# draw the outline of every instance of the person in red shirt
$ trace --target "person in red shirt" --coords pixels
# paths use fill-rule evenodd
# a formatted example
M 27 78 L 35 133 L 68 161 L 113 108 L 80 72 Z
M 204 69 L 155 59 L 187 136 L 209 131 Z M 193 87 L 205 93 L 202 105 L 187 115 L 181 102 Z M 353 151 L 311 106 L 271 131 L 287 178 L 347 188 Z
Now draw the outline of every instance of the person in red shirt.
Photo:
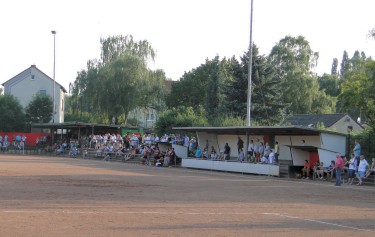
M 309 179 L 310 173 L 310 165 L 308 161 L 309 160 L 305 160 L 305 162 L 304 166 L 302 170 L 302 179 Z
M 336 157 L 335 167 L 336 173 L 336 181 L 335 186 L 341 186 L 341 177 L 344 167 L 344 162 L 340 154 L 337 154 Z

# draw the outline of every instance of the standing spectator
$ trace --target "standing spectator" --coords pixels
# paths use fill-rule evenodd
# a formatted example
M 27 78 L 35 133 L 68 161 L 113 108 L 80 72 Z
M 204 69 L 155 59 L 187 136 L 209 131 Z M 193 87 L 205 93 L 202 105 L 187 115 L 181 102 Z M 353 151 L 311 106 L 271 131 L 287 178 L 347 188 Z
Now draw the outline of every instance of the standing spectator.
M 259 155 L 261 158 L 264 154 L 264 146 L 263 142 L 260 142 L 259 151 L 258 149 Z
M 224 160 L 229 160 L 230 158 L 230 151 L 231 149 L 229 145 L 228 144 L 227 142 L 224 147 Z
M 344 167 L 344 162 L 340 154 L 337 154 L 336 157 L 335 167 L 336 173 L 336 181 L 335 186 L 341 186 L 341 177 Z
M 253 140 L 250 140 L 249 144 L 248 145 L 248 154 L 250 158 L 251 160 L 254 154 L 254 147 Z
M 278 143 L 276 140 L 274 149 L 275 157 L 275 161 L 276 165 L 278 162 L 278 158 L 280 153 L 278 152 L 280 152 L 280 148 Z
M 364 155 L 360 155 L 360 161 L 358 167 L 357 177 L 359 181 L 357 185 L 362 185 L 362 182 L 365 177 L 366 172 L 369 166 L 368 162 L 367 161 L 364 157 Z
M 255 159 L 256 163 L 260 162 L 260 152 L 259 154 L 260 143 L 259 139 L 257 139 L 255 145 L 254 143 L 254 147 Z
M 242 148 L 241 148 L 239 152 L 239 154 L 237 160 L 241 162 L 243 162 L 245 159 L 245 155 Z
M 184 139 L 184 145 L 185 147 L 189 147 L 189 143 L 190 139 L 189 139 L 188 135 L 185 134 Z
M 348 174 L 348 184 L 352 185 L 354 180 L 356 169 L 357 171 L 357 159 L 355 155 L 353 153 L 351 157 L 351 159 L 346 163 L 349 165 Z
M 360 159 L 361 151 L 361 145 L 360 145 L 358 140 L 356 138 L 355 143 L 355 147 L 353 149 L 354 154 L 357 159 L 358 162 L 359 157 Z
M 305 160 L 305 163 L 303 168 L 302 169 L 302 178 L 309 179 L 310 171 L 310 166 L 311 168 L 309 161 L 307 160 Z
M 238 154 L 240 154 L 240 150 L 243 149 L 244 143 L 244 142 L 238 135 L 238 140 L 237 144 Z
M 139 141 L 138 137 L 134 134 L 133 134 L 132 138 L 130 140 L 130 145 L 133 147 L 137 148 L 138 147 Z

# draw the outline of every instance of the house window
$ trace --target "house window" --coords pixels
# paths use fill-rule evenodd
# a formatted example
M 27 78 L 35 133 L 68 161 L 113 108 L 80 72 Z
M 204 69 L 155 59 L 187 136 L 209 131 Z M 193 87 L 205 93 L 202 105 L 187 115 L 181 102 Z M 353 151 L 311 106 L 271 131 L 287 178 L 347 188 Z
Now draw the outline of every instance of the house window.
M 61 108 L 63 108 L 60 110 L 64 111 L 64 100 L 62 98 L 62 104 Z
M 153 121 L 154 119 L 154 114 L 150 114 L 150 120 Z
M 46 96 L 46 90 L 40 90 L 39 94 L 41 95 L 39 96 Z
M 31 80 L 35 80 L 35 75 L 31 75 Z

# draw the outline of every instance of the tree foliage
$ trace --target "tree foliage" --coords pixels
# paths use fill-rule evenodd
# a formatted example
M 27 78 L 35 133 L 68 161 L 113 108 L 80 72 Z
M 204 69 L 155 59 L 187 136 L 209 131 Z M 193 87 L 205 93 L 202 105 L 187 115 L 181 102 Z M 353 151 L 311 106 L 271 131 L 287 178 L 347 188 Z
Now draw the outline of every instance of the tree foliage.
M 333 112 L 335 104 L 329 103 L 330 97 L 326 95 L 324 91 L 320 91 L 317 79 L 312 70 L 317 64 L 319 54 L 311 49 L 308 41 L 302 36 L 295 37 L 287 36 L 272 48 L 270 55 L 270 62 L 274 65 L 277 74 L 282 81 L 281 87 L 283 91 L 282 101 L 290 105 L 287 112 L 291 114 L 321 113 L 328 112 Z
M 46 123 L 50 121 L 52 117 L 53 109 L 53 102 L 50 96 L 42 96 L 38 93 L 34 95 L 32 99 L 27 106 L 25 110 L 26 114 L 26 119 L 28 123 Z
M 351 75 L 342 85 L 342 90 L 339 99 L 342 103 L 343 109 L 349 110 L 356 107 L 356 110 L 359 110 L 366 120 L 367 124 L 375 130 L 375 97 L 374 93 L 375 89 L 375 61 L 371 60 L 367 60 L 365 67 L 365 72 L 361 72 Z
M 157 133 L 162 134 L 167 134 L 175 132 L 171 129 L 174 127 L 184 127 L 203 126 L 207 126 L 208 122 L 204 114 L 206 112 L 202 108 L 197 111 L 191 107 L 187 107 L 181 106 L 181 107 L 169 109 L 161 113 L 158 120 L 157 120 L 155 128 Z
M 148 68 L 147 61 L 155 59 L 155 52 L 148 41 L 144 40 L 139 41 L 135 41 L 131 35 L 127 36 L 123 36 L 119 35 L 106 38 L 101 38 L 101 55 L 100 60 L 89 60 L 87 64 L 87 70 L 82 70 L 78 72 L 76 80 L 72 86 L 71 107 L 72 118 L 79 116 L 87 112 L 91 115 L 90 122 L 109 122 L 114 116 L 118 121 L 120 117 L 126 124 L 129 113 L 136 108 L 140 108 L 150 107 L 158 110 L 162 108 L 160 101 L 164 96 L 164 89 L 165 73 L 161 70 L 157 70 L 153 71 Z
M 0 95 L 0 131 L 4 132 L 21 131 L 25 128 L 25 115 L 22 107 L 17 99 L 11 95 Z

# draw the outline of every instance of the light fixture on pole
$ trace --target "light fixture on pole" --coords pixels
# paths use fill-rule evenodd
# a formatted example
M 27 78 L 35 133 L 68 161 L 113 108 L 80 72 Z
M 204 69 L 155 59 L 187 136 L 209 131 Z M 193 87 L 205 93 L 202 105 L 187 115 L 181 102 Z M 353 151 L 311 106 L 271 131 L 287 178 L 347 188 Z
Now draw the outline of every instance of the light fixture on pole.
M 53 108 L 52 119 L 52 123 L 55 123 L 55 115 L 56 111 L 55 104 L 55 42 L 56 30 L 55 32 L 54 30 L 50 32 L 53 34 L 54 38 L 54 54 L 53 71 Z
M 250 13 L 251 11 L 250 18 L 250 37 L 249 52 L 249 56 L 248 75 L 248 90 L 247 97 L 248 95 L 247 102 L 247 126 L 251 126 L 251 103 L 252 85 L 252 43 L 252 28 L 253 10 L 253 0 L 251 0 L 251 8 Z

